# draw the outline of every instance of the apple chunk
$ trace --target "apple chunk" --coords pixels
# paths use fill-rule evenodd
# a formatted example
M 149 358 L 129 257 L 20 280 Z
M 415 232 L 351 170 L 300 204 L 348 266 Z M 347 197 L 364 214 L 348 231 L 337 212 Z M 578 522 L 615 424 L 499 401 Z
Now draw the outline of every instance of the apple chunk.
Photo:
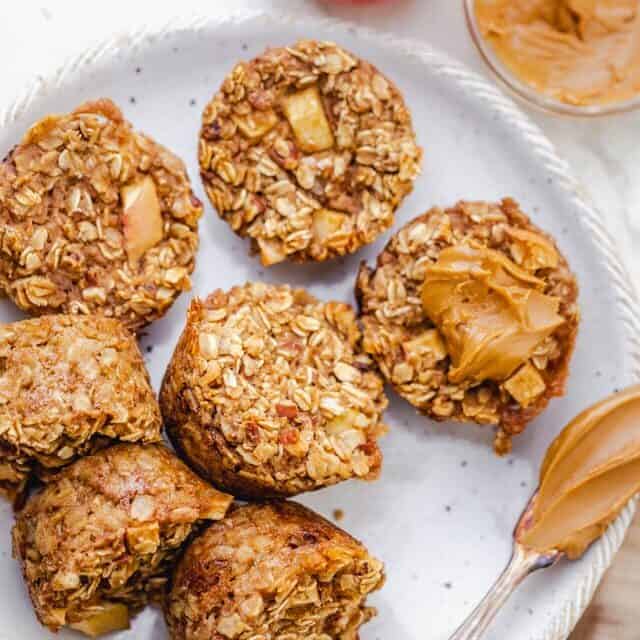
M 333 135 L 325 113 L 321 97 L 318 88 L 314 86 L 284 97 L 282 104 L 285 115 L 291 126 L 299 147 L 303 152 L 317 152 L 329 149 L 334 145 Z
M 546 385 L 539 372 L 528 362 L 516 373 L 504 383 L 504 387 L 509 393 L 521 406 L 526 408 L 540 396 L 546 389 Z
M 237 116 L 233 117 L 234 122 L 243 134 L 252 141 L 258 140 L 268 133 L 278 122 L 278 118 L 274 111 L 269 110 L 265 112 L 257 111 L 243 117 Z
M 163 237 L 163 221 L 158 198 L 154 182 L 151 177 L 147 176 L 138 182 L 121 188 L 121 200 L 123 208 L 123 230 L 125 242 L 125 247 L 130 263 L 136 263 L 148 249 L 156 245 Z
M 263 266 L 270 266 L 286 260 L 286 254 L 282 247 L 281 243 L 277 241 L 264 238 L 257 239 L 260 252 L 260 256 Z
M 92 617 L 69 625 L 72 628 L 94 638 L 110 632 L 128 629 L 130 628 L 129 619 L 129 612 L 127 606 L 120 603 L 108 602 L 103 604 L 101 609 L 95 613 Z
M 447 351 L 441 336 L 437 329 L 429 329 L 419 335 L 415 338 L 404 343 L 404 348 L 407 355 L 411 354 L 415 354 L 419 357 L 423 357 L 426 355 L 432 357 L 434 362 L 442 361 L 447 355 Z
M 313 214 L 312 230 L 314 239 L 320 243 L 325 242 L 329 237 L 342 228 L 348 216 L 346 214 L 326 209 L 319 209 Z

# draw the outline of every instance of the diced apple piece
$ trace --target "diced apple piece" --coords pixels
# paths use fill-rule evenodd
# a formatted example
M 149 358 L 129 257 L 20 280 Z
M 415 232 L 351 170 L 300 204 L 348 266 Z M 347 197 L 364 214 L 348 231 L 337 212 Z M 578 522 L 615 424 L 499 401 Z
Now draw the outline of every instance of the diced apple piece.
M 281 244 L 277 241 L 260 238 L 258 241 L 260 252 L 261 261 L 264 266 L 269 266 L 284 261 L 286 258 L 286 254 L 282 248 Z
M 509 226 L 505 230 L 514 242 L 511 250 L 512 254 L 517 263 L 532 271 L 545 268 L 557 268 L 559 261 L 558 252 L 551 242 L 541 235 L 537 233 Z
M 527 363 L 522 367 L 510 378 L 505 382 L 503 386 L 509 393 L 521 406 L 525 408 L 538 398 L 545 390 L 546 386 L 544 381 L 539 373 L 531 363 Z
M 220 492 L 216 492 L 216 495 L 211 496 L 208 501 L 208 505 L 207 509 L 201 508 L 200 513 L 200 517 L 205 520 L 221 520 L 225 515 L 233 500 L 232 496 Z
M 283 98 L 283 107 L 285 115 L 293 130 L 298 145 L 303 152 L 318 152 L 332 148 L 334 144 L 334 138 L 325 113 L 321 97 L 317 87 L 313 86 Z
M 413 354 L 417 354 L 418 356 L 431 355 L 435 362 L 442 360 L 447 356 L 447 350 L 438 329 L 430 329 L 421 334 L 417 337 L 407 342 L 404 347 L 407 355 Z
M 105 603 L 99 611 L 91 617 L 78 622 L 69 624 L 70 627 L 87 635 L 93 638 L 110 632 L 129 629 L 129 612 L 126 605 L 119 603 Z
M 245 116 L 234 116 L 233 120 L 243 134 L 252 141 L 258 140 L 268 133 L 278 122 L 278 117 L 272 109 L 268 111 L 255 111 Z
M 366 436 L 364 430 L 367 426 L 367 420 L 363 413 L 350 409 L 328 422 L 325 428 L 327 434 L 331 439 L 336 452 L 341 459 L 346 460 L 350 460 L 355 450 L 366 443 Z
M 126 541 L 128 549 L 135 553 L 143 554 L 154 553 L 158 548 L 160 541 L 160 537 L 159 526 L 157 522 L 149 522 L 127 528 L 126 533 Z
M 327 209 L 318 209 L 313 216 L 312 229 L 313 237 L 317 242 L 322 243 L 341 228 L 347 219 L 348 215 Z
M 354 428 L 361 429 L 365 428 L 367 425 L 366 417 L 361 413 L 352 409 L 346 410 L 346 412 L 335 417 L 328 422 L 325 427 L 326 433 L 331 436 L 333 435 L 337 435 L 347 430 L 354 429 Z
M 146 251 L 157 244 L 163 237 L 163 221 L 158 198 L 154 182 L 151 177 L 147 176 L 139 182 L 121 188 L 121 200 L 123 208 L 123 227 L 125 246 L 130 263 L 134 264 L 143 256 Z
M 67 610 L 64 608 L 52 608 L 48 610 L 48 616 L 54 624 L 61 626 L 66 626 L 66 620 Z

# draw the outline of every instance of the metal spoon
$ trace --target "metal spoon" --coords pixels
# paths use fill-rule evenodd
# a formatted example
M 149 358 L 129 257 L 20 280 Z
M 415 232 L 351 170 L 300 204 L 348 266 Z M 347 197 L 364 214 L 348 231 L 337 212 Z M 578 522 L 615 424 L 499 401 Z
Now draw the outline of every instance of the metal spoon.
M 491 623 L 501 608 L 524 579 L 533 572 L 552 566 L 563 556 L 563 552 L 553 549 L 541 552 L 525 547 L 518 542 L 518 533 L 529 526 L 532 508 L 537 491 L 530 500 L 519 519 L 514 531 L 512 556 L 507 566 L 479 604 L 458 629 L 454 633 L 449 640 L 478 640 L 482 638 Z

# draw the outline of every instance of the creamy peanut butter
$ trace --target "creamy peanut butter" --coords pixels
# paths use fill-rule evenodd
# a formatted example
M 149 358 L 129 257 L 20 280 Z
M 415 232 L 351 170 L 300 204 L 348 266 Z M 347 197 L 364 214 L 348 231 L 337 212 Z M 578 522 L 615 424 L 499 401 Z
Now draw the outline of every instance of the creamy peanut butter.
M 640 13 L 637 0 L 475 0 L 476 17 L 482 36 L 489 42 L 500 59 L 515 75 L 538 91 L 568 104 L 581 105 L 601 104 L 624 101 L 635 97 L 640 91 Z
M 565 321 L 558 313 L 559 299 L 543 293 L 544 282 L 499 252 L 476 244 L 465 244 L 447 248 L 440 252 L 437 262 L 427 267 L 422 292 L 422 301 L 425 312 L 443 336 L 452 364 L 448 378 L 455 383 L 464 381 L 505 380 L 530 358 L 536 347 Z M 536 241 L 522 235 L 523 250 L 532 260 L 557 261 L 557 254 L 551 245 L 536 235 Z
M 611 396 L 583 412 L 569 423 L 549 448 L 541 469 L 539 490 L 525 519 L 516 534 L 517 540 L 524 546 L 543 552 L 556 549 L 566 553 L 569 558 L 578 558 L 616 517 L 631 497 L 640 491 L 640 385 Z

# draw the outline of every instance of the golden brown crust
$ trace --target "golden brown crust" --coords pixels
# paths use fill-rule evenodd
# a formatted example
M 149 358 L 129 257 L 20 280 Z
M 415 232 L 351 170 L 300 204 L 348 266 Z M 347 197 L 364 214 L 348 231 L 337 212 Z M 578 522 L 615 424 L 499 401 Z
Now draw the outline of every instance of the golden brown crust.
M 522 256 L 513 240 L 505 230 L 508 226 L 535 232 L 557 247 L 554 240 L 531 223 L 515 201 L 508 198 L 499 203 L 461 202 L 449 209 L 435 208 L 411 221 L 395 234 L 378 258 L 375 270 L 362 263 L 356 282 L 356 295 L 360 304 L 365 350 L 375 358 L 384 376 L 404 398 L 426 415 L 437 420 L 473 421 L 498 427 L 495 444 L 497 453 L 506 453 L 511 447 L 511 436 L 522 432 L 527 424 L 545 408 L 552 397 L 562 395 L 579 324 L 578 285 L 565 259 L 559 252 L 559 262 L 556 268 L 534 269 L 534 274 L 545 282 L 545 293 L 561 299 L 559 313 L 566 321 L 535 352 L 531 361 L 545 383 L 545 391 L 526 407 L 521 406 L 499 383 L 488 380 L 476 386 L 469 383 L 454 384 L 446 377 L 450 364 L 449 357 L 435 361 L 412 352 L 411 341 L 433 327 L 422 307 L 420 296 L 425 266 L 436 261 L 440 250 L 469 238 L 503 253 L 517 263 L 522 262 Z
M 65 624 L 76 624 L 94 615 L 97 610 L 111 603 L 121 602 L 134 611 L 161 593 L 166 582 L 166 571 L 184 541 L 200 521 L 223 518 L 232 498 L 215 490 L 201 480 L 162 445 L 120 444 L 79 460 L 65 469 L 40 492 L 30 497 L 17 517 L 13 532 L 14 555 L 20 560 L 25 580 L 37 615 L 41 623 L 55 631 Z
M 376 614 L 375 610 L 365 605 L 368 594 L 382 587 L 384 576 L 382 564 L 370 555 L 364 547 L 350 536 L 308 509 L 289 501 L 269 504 L 237 507 L 224 520 L 211 526 L 190 545 L 174 573 L 171 590 L 165 606 L 165 614 L 172 640 L 189 640 L 269 638 L 357 638 L 359 627 Z
M 20 308 L 33 315 L 52 313 L 100 313 L 118 318 L 135 331 L 165 313 L 180 292 L 189 288 L 198 241 L 197 222 L 203 207 L 192 192 L 185 167 L 179 158 L 145 135 L 135 132 L 117 107 L 107 98 L 83 104 L 70 114 L 48 116 L 34 125 L 0 165 L 0 285 Z M 158 202 L 157 229 L 138 220 L 127 221 L 123 207 L 125 190 L 140 183 L 150 177 Z
M 132 335 L 117 320 L 95 316 L 55 315 L 0 325 L 0 484 L 0 488 L 9 493 L 20 491 L 32 469 L 40 475 L 70 463 L 77 457 L 115 440 L 153 442 L 161 439 L 161 415 L 140 351 Z
M 216 291 L 204 301 L 196 300 L 191 304 L 186 326 L 164 378 L 159 400 L 169 435 L 176 449 L 201 473 L 223 488 L 242 497 L 283 497 L 329 485 L 351 477 L 376 478 L 382 458 L 376 439 L 386 428 L 379 422 L 386 404 L 381 377 L 371 369 L 374 362 L 360 351 L 361 337 L 352 308 L 342 303 L 322 303 L 305 291 L 282 285 L 252 283 L 226 291 Z
M 296 261 L 323 260 L 353 252 L 374 239 L 392 225 L 396 208 L 409 192 L 420 169 L 422 152 L 416 143 L 411 118 L 399 90 L 374 67 L 332 43 L 306 40 L 289 47 L 271 48 L 253 60 L 237 64 L 204 111 L 199 150 L 201 173 L 207 194 L 220 215 L 241 236 L 248 237 L 266 265 L 288 259 Z M 307 98 L 300 110 L 310 124 L 313 103 L 323 115 L 327 145 L 309 148 L 296 134 L 286 100 L 305 94 Z

